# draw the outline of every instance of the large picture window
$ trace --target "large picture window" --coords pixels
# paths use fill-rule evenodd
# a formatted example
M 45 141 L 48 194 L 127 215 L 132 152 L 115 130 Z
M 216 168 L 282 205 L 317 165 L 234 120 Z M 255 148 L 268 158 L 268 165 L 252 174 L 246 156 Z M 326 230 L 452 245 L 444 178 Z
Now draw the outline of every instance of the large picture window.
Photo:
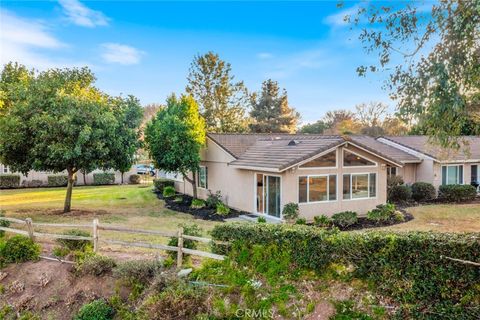
M 363 173 L 359 174 L 343 174 L 343 200 L 356 199 L 372 198 L 376 197 L 377 182 L 376 179 L 376 173 Z
M 360 156 L 352 152 L 345 150 L 343 150 L 343 165 L 346 167 L 368 166 L 373 166 L 377 165 L 375 163 Z
M 302 168 L 315 168 L 324 167 L 322 168 L 329 167 L 336 167 L 336 150 L 335 150 L 310 161 L 300 166 Z
M 201 188 L 208 189 L 208 168 L 205 166 L 200 166 L 199 169 L 197 177 L 197 186 Z
M 445 166 L 442 166 L 442 185 L 457 184 L 463 184 L 463 165 L 449 165 Z
M 336 200 L 337 188 L 337 180 L 336 175 L 321 175 L 317 176 L 299 176 L 299 203 L 306 203 L 328 201 L 332 201 Z

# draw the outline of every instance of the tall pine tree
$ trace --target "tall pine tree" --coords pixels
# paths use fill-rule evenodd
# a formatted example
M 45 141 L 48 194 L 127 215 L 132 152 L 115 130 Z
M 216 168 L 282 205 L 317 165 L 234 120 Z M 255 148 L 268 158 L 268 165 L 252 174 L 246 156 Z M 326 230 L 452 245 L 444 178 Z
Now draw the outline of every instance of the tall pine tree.
M 200 111 L 205 120 L 207 131 L 212 132 L 243 132 L 248 130 L 248 119 L 246 116 L 246 108 L 248 105 L 248 93 L 242 81 L 234 82 L 234 77 L 231 73 L 231 65 L 219 58 L 219 55 L 211 52 L 205 54 L 196 56 L 191 64 L 186 92 L 194 97 L 200 107 Z
M 289 106 L 287 93 L 284 88 L 281 92 L 279 87 L 278 82 L 269 79 L 263 82 L 261 92 L 257 95 L 252 95 L 252 109 L 250 114 L 253 121 L 250 125 L 251 132 L 262 133 L 292 133 L 296 132 L 297 126 L 300 116 L 300 114 L 293 108 Z

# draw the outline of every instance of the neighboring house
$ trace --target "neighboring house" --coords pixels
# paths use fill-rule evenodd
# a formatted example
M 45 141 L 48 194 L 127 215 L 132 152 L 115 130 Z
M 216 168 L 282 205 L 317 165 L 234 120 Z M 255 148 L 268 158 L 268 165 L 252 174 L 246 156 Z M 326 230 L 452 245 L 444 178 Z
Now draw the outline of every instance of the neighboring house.
M 397 174 L 403 177 L 405 183 L 410 184 L 419 181 L 428 182 L 434 185 L 437 190 L 440 185 L 451 184 L 478 184 L 480 177 L 480 136 L 469 136 L 461 137 L 459 140 L 461 146 L 458 150 L 442 148 L 430 143 L 427 136 L 388 136 L 378 138 L 377 140 L 388 145 L 408 153 L 422 160 L 414 163 L 403 162 L 404 166 Z
M 281 212 L 284 205 L 291 202 L 298 203 L 301 216 L 311 220 L 315 216 L 323 214 L 330 215 L 338 212 L 350 210 L 363 214 L 387 200 L 386 182 L 389 174 L 401 175 L 409 183 L 420 181 L 430 182 L 437 186 L 442 183 L 442 167 L 445 172 L 445 183 L 470 183 L 474 168 L 478 175 L 478 167 L 472 166 L 474 159 L 464 158 L 460 164 L 456 162 L 443 162 L 432 156 L 393 142 L 393 137 L 374 138 L 366 136 L 287 135 L 289 134 L 216 134 L 212 133 L 207 135 L 207 142 L 201 153 L 201 165 L 197 177 L 198 197 L 205 199 L 210 192 L 220 191 L 226 203 L 232 208 L 252 213 L 281 219 Z M 192 195 L 192 185 L 177 178 L 175 184 L 178 191 Z M 463 172 L 464 179 L 454 178 L 456 170 Z M 463 166 L 468 162 L 468 168 L 451 169 L 452 165 Z M 472 141 L 475 145 L 478 149 L 478 141 Z M 426 137 L 412 137 L 420 140 Z

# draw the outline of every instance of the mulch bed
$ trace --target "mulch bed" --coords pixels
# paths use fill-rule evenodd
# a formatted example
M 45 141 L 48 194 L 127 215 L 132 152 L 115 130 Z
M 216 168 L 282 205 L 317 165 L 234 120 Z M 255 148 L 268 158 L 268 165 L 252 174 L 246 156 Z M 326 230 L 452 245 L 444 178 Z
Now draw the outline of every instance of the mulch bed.
M 175 197 L 164 198 L 161 193 L 156 192 L 157 198 L 165 201 L 165 207 L 171 210 L 186 213 L 192 215 L 198 219 L 213 221 L 225 221 L 225 219 L 238 217 L 240 215 L 248 214 L 248 213 L 230 208 L 230 211 L 228 215 L 220 215 L 216 214 L 216 209 L 206 207 L 198 209 L 192 208 L 190 207 L 193 197 L 186 195 L 176 195 L 182 197 L 182 201 L 178 202 L 174 201 Z
M 345 231 L 357 230 L 389 226 L 404 223 L 412 220 L 415 218 L 411 214 L 402 209 L 397 208 L 398 211 L 402 212 L 402 213 L 404 217 L 404 221 L 397 221 L 393 220 L 380 222 L 376 222 L 369 220 L 365 217 L 359 217 L 357 222 L 353 225 L 343 228 L 339 228 L 340 230 Z

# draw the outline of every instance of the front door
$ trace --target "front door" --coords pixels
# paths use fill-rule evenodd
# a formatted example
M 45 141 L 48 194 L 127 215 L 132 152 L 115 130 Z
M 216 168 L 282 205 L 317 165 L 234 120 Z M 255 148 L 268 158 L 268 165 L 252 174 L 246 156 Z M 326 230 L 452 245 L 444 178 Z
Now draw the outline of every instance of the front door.
M 266 214 L 276 217 L 280 218 L 281 196 L 281 178 L 277 176 L 273 176 L 261 174 L 256 174 L 256 209 L 257 213 Z

